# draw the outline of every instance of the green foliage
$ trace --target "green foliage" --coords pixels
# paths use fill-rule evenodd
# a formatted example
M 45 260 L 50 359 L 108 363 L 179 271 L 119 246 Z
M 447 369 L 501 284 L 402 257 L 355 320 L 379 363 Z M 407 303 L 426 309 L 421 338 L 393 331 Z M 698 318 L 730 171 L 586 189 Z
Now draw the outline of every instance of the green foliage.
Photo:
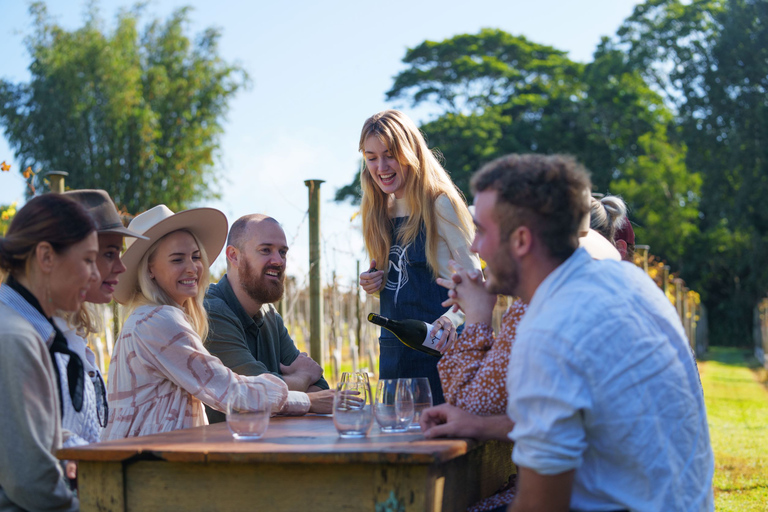
M 757 0 L 696 0 L 689 2 L 674 0 L 652 0 L 640 5 L 620 29 L 612 47 L 628 54 L 628 63 L 655 83 L 666 99 L 676 110 L 677 137 L 689 148 L 685 162 L 689 169 L 694 169 L 702 176 L 699 233 L 690 243 L 684 277 L 700 291 L 713 319 L 711 333 L 715 342 L 722 343 L 749 336 L 753 305 L 768 292 L 768 271 L 764 256 L 768 247 L 768 212 L 763 203 L 768 194 L 768 59 L 768 2 Z
M 197 200 L 215 196 L 214 163 L 228 101 L 247 80 L 245 72 L 237 66 L 226 63 L 218 55 L 219 32 L 209 28 L 193 42 L 185 34 L 189 8 L 178 9 L 166 22 L 154 20 L 141 31 L 139 8 L 119 13 L 114 31 L 106 32 L 93 7 L 82 28 L 69 33 L 49 20 L 44 3 L 33 3 L 30 8 L 35 30 L 26 43 L 32 59 L 30 82 L 16 84 L 0 80 L 0 121 L 22 168 L 68 171 L 67 185 L 71 188 L 102 188 L 108 190 L 118 205 L 135 214 L 162 202 L 174 210 L 184 209 Z
M 685 164 L 685 151 L 674 146 L 667 141 L 664 132 L 654 134 L 648 133 L 641 136 L 637 142 L 642 154 L 625 165 L 621 178 L 612 184 L 611 191 L 623 197 L 630 208 L 633 218 L 643 219 L 642 224 L 635 228 L 637 240 L 654 240 L 653 250 L 655 254 L 661 255 L 674 268 L 680 270 L 685 268 L 684 251 L 687 247 L 680 241 L 689 240 L 698 233 L 698 196 L 701 186 L 701 179 L 698 174 L 689 172 Z

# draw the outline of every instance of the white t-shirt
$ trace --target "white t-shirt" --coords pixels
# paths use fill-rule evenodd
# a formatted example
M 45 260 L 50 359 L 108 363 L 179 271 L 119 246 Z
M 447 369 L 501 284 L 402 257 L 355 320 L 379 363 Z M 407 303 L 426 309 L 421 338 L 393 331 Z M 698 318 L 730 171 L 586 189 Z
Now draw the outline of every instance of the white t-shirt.
M 714 510 L 712 483 L 714 467 L 702 390 L 695 361 L 675 309 L 649 277 L 631 263 L 594 260 L 581 248 L 541 282 L 519 327 L 508 370 L 508 415 L 516 424 L 509 436 L 515 443 L 512 460 L 517 464 L 547 476 L 575 469 L 571 510 L 695 511 Z

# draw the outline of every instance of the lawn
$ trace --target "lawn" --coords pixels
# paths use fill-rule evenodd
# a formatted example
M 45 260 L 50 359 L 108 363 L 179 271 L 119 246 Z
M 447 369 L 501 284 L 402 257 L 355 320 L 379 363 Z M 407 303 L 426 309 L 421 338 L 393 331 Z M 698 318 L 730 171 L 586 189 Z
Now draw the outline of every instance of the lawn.
M 713 347 L 704 361 L 699 362 L 715 459 L 715 469 L 714 482 L 716 510 L 740 512 L 757 511 L 763 512 L 768 511 L 768 389 L 765 385 L 765 370 L 759 369 L 757 361 L 745 350 Z

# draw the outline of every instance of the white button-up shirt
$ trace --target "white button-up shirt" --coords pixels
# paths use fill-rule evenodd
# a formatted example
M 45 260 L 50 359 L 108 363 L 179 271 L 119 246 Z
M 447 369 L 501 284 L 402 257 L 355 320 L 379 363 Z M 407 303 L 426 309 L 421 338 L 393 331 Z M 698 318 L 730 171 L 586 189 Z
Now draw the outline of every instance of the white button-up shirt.
M 702 391 L 696 364 L 675 309 L 650 278 L 631 263 L 593 260 L 584 249 L 579 249 L 540 284 L 520 325 L 510 360 L 508 376 L 508 415 L 516 424 L 509 436 L 515 443 L 512 460 L 517 464 L 547 476 L 575 469 L 571 506 L 573 510 L 691 511 L 714 510 L 712 484 L 714 464 Z

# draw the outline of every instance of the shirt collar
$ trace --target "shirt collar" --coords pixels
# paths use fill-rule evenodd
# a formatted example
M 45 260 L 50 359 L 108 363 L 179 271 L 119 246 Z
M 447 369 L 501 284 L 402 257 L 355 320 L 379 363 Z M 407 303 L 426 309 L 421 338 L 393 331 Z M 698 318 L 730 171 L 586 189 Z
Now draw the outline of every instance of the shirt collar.
M 47 318 L 42 314 L 19 293 L 6 283 L 0 286 L 0 302 L 1 302 L 16 312 L 31 324 L 36 331 L 46 343 L 50 346 L 55 334 L 55 330 Z
M 556 293 L 558 289 L 568 281 L 574 272 L 593 261 L 592 257 L 589 254 L 584 248 L 578 248 L 573 254 L 547 276 L 538 287 L 531 300 L 528 309 L 531 310 L 538 308 L 539 304 L 546 302 L 547 299 Z
M 240 303 L 231 286 L 228 280 L 228 274 L 226 274 L 214 285 L 210 285 L 213 290 L 213 294 L 223 300 L 229 307 L 241 322 L 244 328 L 248 328 L 252 326 L 260 328 L 263 323 L 263 313 L 261 308 L 254 317 L 249 316 Z

